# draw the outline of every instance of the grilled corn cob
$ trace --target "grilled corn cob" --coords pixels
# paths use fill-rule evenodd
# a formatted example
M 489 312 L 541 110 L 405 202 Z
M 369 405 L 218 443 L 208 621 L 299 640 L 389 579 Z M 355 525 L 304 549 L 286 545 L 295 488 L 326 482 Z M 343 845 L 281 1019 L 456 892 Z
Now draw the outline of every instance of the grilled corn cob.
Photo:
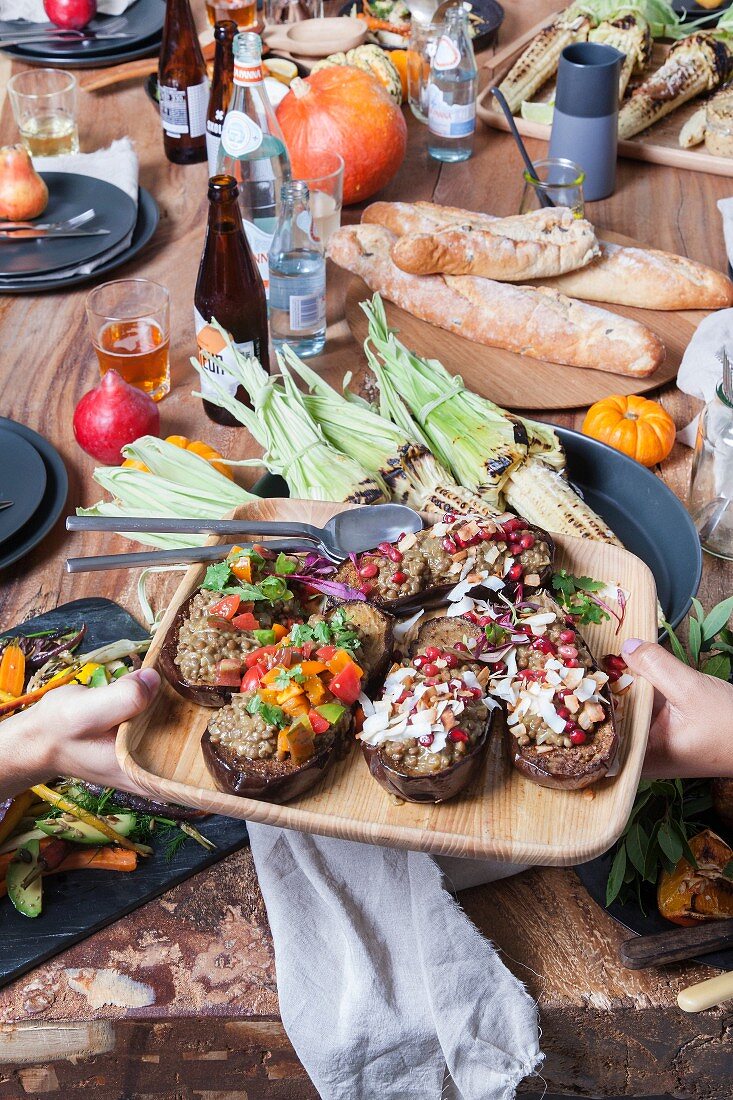
M 650 27 L 639 14 L 627 14 L 615 19 L 603 21 L 589 33 L 589 40 L 613 46 L 625 55 L 620 74 L 619 99 L 623 100 L 630 79 L 633 73 L 642 74 L 651 61 L 652 41 Z
M 465 487 L 453 484 L 442 486 L 436 486 L 425 500 L 422 511 L 431 516 L 439 515 L 447 512 L 458 515 L 477 514 L 487 518 L 492 518 L 504 514 L 502 509 L 492 505 L 485 499 L 478 497 Z
M 715 88 L 727 78 L 731 62 L 731 53 L 724 43 L 705 32 L 698 32 L 680 41 L 672 48 L 664 65 L 639 86 L 621 108 L 619 115 L 619 139 L 628 139 L 651 125 L 697 95 Z
M 685 122 L 680 131 L 678 139 L 680 147 L 687 149 L 700 144 L 704 141 L 706 128 L 706 107 L 703 106 L 696 109 L 689 119 Z
M 566 12 L 561 14 L 538 34 L 520 56 L 499 86 L 513 114 L 518 113 L 524 100 L 529 100 L 556 73 L 561 52 L 570 43 L 587 40 L 591 23 L 585 15 L 576 15 Z
M 553 533 L 568 534 L 580 537 L 622 545 L 620 541 L 600 517 L 596 515 L 561 475 L 537 459 L 530 458 L 525 464 L 512 471 L 504 489 L 506 503 L 516 512 L 530 522 Z

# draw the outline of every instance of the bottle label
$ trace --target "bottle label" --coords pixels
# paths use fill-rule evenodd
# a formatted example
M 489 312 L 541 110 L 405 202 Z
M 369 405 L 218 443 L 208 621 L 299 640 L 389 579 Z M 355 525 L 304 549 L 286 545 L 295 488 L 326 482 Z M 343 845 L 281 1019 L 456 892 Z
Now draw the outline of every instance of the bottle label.
M 435 83 L 430 83 L 429 88 L 429 100 L 428 119 L 429 131 L 438 136 L 446 138 L 459 138 L 469 136 L 474 132 L 476 123 L 476 105 L 474 100 L 466 104 L 451 104 L 446 101 L 441 90 Z
M 217 162 L 221 138 L 221 125 L 207 121 L 206 146 L 209 176 L 216 175 Z
M 234 64 L 233 77 L 234 83 L 241 86 L 245 86 L 259 83 L 263 81 L 264 77 L 262 66 L 260 63 L 250 64 L 235 60 Z
M 279 310 L 288 314 L 290 329 L 294 332 L 314 331 L 326 325 L 325 273 L 309 277 L 299 277 L 296 282 L 291 278 L 282 278 L 275 274 L 271 274 L 270 299 L 270 309 Z M 295 287 L 299 293 L 291 293 Z
M 192 137 L 199 137 L 205 133 L 207 102 L 208 104 L 208 80 L 185 89 L 177 89 L 159 84 L 160 115 L 164 132 L 170 137 L 177 138 L 188 133 Z
M 223 148 L 227 154 L 238 159 L 258 149 L 263 142 L 263 132 L 259 126 L 243 112 L 235 110 L 229 110 L 226 115 L 222 129 L 221 140 Z
M 251 221 L 244 219 L 243 223 L 246 236 L 265 288 L 266 295 L 269 299 L 269 290 L 270 278 L 268 257 L 274 234 L 265 231 Z
M 224 369 L 224 365 L 235 366 L 233 354 L 218 330 L 205 320 L 198 310 L 194 307 L 194 320 L 199 362 L 204 369 L 204 374 L 200 376 L 200 388 L 203 395 L 208 398 L 216 398 L 218 390 L 223 389 L 233 398 L 236 394 L 238 381 Z M 243 355 L 254 356 L 259 350 L 253 341 L 232 342 L 235 348 Z
M 434 56 L 432 62 L 433 66 L 440 71 L 449 71 L 455 69 L 459 66 L 461 58 L 460 50 L 454 41 L 446 35 L 442 35 L 435 50 Z

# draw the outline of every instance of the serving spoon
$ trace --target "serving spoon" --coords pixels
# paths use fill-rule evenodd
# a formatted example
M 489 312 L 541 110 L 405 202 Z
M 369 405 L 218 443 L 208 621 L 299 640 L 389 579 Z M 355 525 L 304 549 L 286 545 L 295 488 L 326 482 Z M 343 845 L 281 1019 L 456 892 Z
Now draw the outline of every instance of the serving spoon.
M 401 535 L 420 531 L 423 525 L 420 515 L 406 505 L 384 504 L 348 509 L 333 516 L 323 528 L 295 521 L 206 520 L 198 519 L 87 517 L 69 516 L 65 527 L 70 531 L 104 531 L 126 533 L 216 534 L 235 536 L 257 536 L 294 537 L 312 542 L 334 561 L 342 561 L 350 555 L 372 549 L 382 542 L 395 542 Z M 192 561 L 190 551 L 178 561 Z M 111 563 L 120 555 L 107 555 L 107 561 Z M 148 552 L 146 564 L 151 564 L 150 555 L 157 552 Z M 114 563 L 96 568 L 115 568 Z M 171 556 L 162 561 L 176 561 Z M 176 550 L 158 553 L 175 554 Z M 80 563 L 86 559 L 71 559 Z M 121 555 L 128 559 L 135 555 Z

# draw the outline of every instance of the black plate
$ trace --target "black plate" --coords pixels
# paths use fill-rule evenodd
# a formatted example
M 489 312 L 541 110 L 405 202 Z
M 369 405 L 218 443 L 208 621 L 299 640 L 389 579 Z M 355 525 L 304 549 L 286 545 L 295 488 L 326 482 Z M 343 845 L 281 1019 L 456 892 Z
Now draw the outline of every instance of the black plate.
M 157 205 L 151 194 L 145 188 L 140 188 L 138 196 L 138 213 L 130 247 L 96 268 L 90 274 L 81 274 L 62 280 L 55 280 L 51 277 L 46 281 L 39 281 L 29 284 L 22 279 L 12 280 L 0 280 L 0 293 L 11 294 L 27 294 L 61 290 L 65 292 L 72 287 L 82 285 L 92 280 L 96 280 L 110 272 L 114 271 L 137 255 L 153 236 L 159 222 L 159 213 Z
M 0 278 L 14 280 L 24 276 L 44 274 L 71 265 L 84 263 L 117 245 L 130 233 L 137 219 L 137 206 L 130 197 L 118 187 L 104 180 L 68 172 L 41 172 L 41 176 L 47 185 L 49 193 L 49 202 L 41 220 L 54 222 L 68 219 L 89 209 L 95 209 L 95 217 L 84 225 L 81 229 L 108 229 L 107 235 L 39 240 L 23 240 L 0 243 Z
M 673 9 L 679 14 L 684 16 L 683 22 L 691 21 L 700 17 L 706 15 L 711 17 L 707 26 L 711 27 L 715 25 L 715 17 L 723 13 L 726 9 L 730 7 L 732 0 L 726 0 L 717 8 L 712 11 L 701 6 L 694 0 L 673 0 L 672 5 Z
M 15 432 L 32 445 L 44 461 L 47 479 L 45 491 L 40 505 L 33 517 L 12 538 L 7 540 L 0 548 L 0 569 L 7 567 L 28 554 L 46 535 L 50 531 L 65 508 L 68 491 L 68 476 L 63 461 L 53 446 L 39 434 L 23 425 L 4 417 L 0 417 L 0 428 Z
M 505 15 L 503 7 L 495 0 L 471 0 L 473 13 L 480 17 L 481 23 L 475 24 L 471 20 L 471 24 L 475 29 L 475 33 L 472 39 L 474 49 L 484 49 L 494 42 L 499 28 L 504 20 Z M 339 9 L 339 16 L 349 16 L 354 6 L 359 13 L 363 10 L 362 0 L 350 0 Z M 383 47 L 386 49 L 398 47 Z
M 4 52 L 34 64 L 63 64 L 72 67 L 89 67 L 94 61 L 108 63 L 122 53 L 127 61 L 141 55 L 140 50 L 147 51 L 160 44 L 165 11 L 164 0 L 137 0 L 121 16 L 97 15 L 88 25 L 90 30 L 104 33 L 107 25 L 113 21 L 124 20 L 124 25 L 119 25 L 119 31 L 131 35 L 129 38 L 82 42 L 60 42 L 48 41 L 10 47 Z M 10 34 L 17 30 L 36 29 L 40 31 L 53 29 L 53 23 L 31 24 L 19 21 L 0 21 L 0 35 Z
M 683 619 L 698 588 L 702 569 L 702 553 L 695 527 L 683 504 L 661 480 L 640 464 L 606 445 L 570 429 L 554 426 L 567 454 L 568 477 L 591 507 L 606 520 L 627 548 L 647 564 L 655 577 L 659 599 L 668 622 L 675 626 Z M 261 496 L 285 497 L 289 495 L 286 483 L 281 477 L 268 473 L 255 484 L 253 491 Z
M 0 987 L 142 905 L 248 843 L 244 822 L 213 816 L 200 823 L 201 831 L 218 846 L 215 852 L 210 852 L 193 843 L 187 844 L 169 863 L 162 849 L 141 863 L 132 874 L 98 871 L 77 871 L 52 876 L 44 881 L 44 908 L 40 918 L 29 919 L 18 914 L 6 897 L 0 900 Z M 82 645 L 88 650 L 126 637 L 135 640 L 147 637 L 147 633 L 123 608 L 108 599 L 93 598 L 73 601 L 4 633 L 11 635 L 24 631 L 62 627 L 71 628 L 86 623 L 88 630 Z
M 32 517 L 41 503 L 47 483 L 46 467 L 40 455 L 31 443 L 13 431 L 0 428 L 0 500 L 13 502 L 11 506 L 0 510 L 0 547 L 20 530 Z

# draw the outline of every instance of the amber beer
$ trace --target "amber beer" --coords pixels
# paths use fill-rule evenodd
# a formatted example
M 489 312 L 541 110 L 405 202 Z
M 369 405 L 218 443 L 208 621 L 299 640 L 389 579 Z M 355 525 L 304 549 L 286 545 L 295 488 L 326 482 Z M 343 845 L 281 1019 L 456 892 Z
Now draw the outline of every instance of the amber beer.
M 234 61 L 233 50 L 233 39 L 238 30 L 237 25 L 232 19 L 217 21 L 214 31 L 215 47 L 214 69 L 208 108 L 206 126 L 206 144 L 209 172 L 210 177 L 216 174 L 217 160 L 221 138 L 222 127 L 232 94 Z
M 243 31 L 254 27 L 257 21 L 256 6 L 256 0 L 205 0 L 206 12 L 209 24 L 214 26 L 217 21 L 231 20 L 235 21 L 238 30 Z
M 238 200 L 238 187 L 235 178 L 227 175 L 215 175 L 209 181 L 209 209 L 207 230 L 194 296 L 194 318 L 200 362 L 219 384 L 225 386 L 230 394 L 251 407 L 248 393 L 217 366 L 217 356 L 225 360 L 229 353 L 220 333 L 209 323 L 214 319 L 226 330 L 237 349 L 246 355 L 254 355 L 269 373 L 267 304 L 264 285 L 245 235 Z M 215 392 L 212 385 L 204 376 L 201 381 L 204 408 L 211 421 L 228 426 L 241 426 L 228 412 L 206 400 L 206 394 Z
M 169 351 L 170 337 L 165 335 L 157 323 L 147 319 L 125 321 L 111 321 L 97 333 L 94 344 L 102 376 L 112 367 L 130 384 L 139 388 L 158 399 L 169 391 Z
M 160 113 L 163 129 L 165 154 L 170 161 L 177 164 L 189 164 L 206 160 L 206 116 L 208 104 L 208 77 L 188 0 L 167 0 L 158 74 Z

